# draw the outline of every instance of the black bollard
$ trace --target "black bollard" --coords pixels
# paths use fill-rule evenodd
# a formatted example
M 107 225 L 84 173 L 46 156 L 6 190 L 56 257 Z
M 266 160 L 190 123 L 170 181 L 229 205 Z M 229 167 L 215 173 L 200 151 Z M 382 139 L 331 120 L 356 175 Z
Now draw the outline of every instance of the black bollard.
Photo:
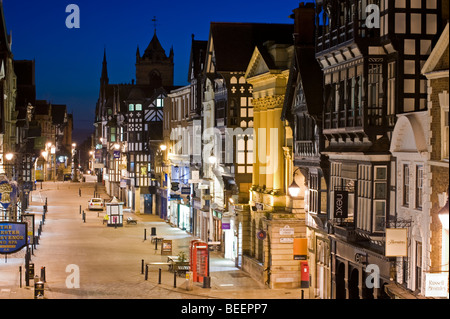
M 145 272 L 145 279 L 147 282 L 148 278 L 148 265 L 146 265 Z
M 159 268 L 159 273 L 158 284 L 161 284 L 161 268 Z
M 144 229 L 144 242 L 146 239 L 146 229 Z
M 81 204 L 79 207 L 79 212 L 81 215 Z
M 176 288 L 176 283 L 177 275 L 176 271 L 174 271 L 174 288 Z
M 158 238 L 155 238 L 155 250 L 159 249 L 158 248 Z
M 22 266 L 19 266 L 19 287 L 22 288 Z
M 45 271 L 45 267 L 41 267 L 41 273 L 40 280 L 45 283 L 46 281 Z
M 141 274 L 144 274 L 144 259 L 142 259 L 141 262 Z

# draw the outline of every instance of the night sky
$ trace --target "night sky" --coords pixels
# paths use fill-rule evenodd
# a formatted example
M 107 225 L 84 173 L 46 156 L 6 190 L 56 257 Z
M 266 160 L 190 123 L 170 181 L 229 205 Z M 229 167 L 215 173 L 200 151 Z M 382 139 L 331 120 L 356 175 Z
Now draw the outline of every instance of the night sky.
M 136 49 L 138 44 L 142 55 L 154 34 L 153 16 L 157 18 L 157 35 L 167 54 L 173 45 L 175 56 L 175 85 L 187 85 L 187 76 L 192 33 L 199 40 L 208 40 L 210 22 L 248 22 L 271 23 L 293 23 L 289 16 L 301 1 L 295 0 L 230 0 L 222 1 L 200 0 L 179 1 L 127 0 L 3 0 L 7 31 L 12 34 L 12 52 L 16 60 L 36 60 L 36 81 L 37 99 L 47 100 L 55 104 L 66 104 L 69 112 L 74 114 L 74 140 L 80 144 L 93 130 L 94 113 L 99 91 L 99 84 L 104 48 L 106 48 L 110 83 L 130 83 L 135 77 L 135 65 Z M 66 19 L 70 13 L 66 13 L 66 7 L 70 4 L 77 4 L 80 9 L 80 29 L 70 29 L 66 28 Z

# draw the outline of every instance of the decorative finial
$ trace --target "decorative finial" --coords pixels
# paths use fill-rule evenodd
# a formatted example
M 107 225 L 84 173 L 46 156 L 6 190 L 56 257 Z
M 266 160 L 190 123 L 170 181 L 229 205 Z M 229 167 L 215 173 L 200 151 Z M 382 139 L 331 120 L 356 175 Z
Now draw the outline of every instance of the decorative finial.
M 154 25 L 154 32 L 156 35 L 157 20 L 156 16 L 154 16 L 152 20 L 152 21 Z

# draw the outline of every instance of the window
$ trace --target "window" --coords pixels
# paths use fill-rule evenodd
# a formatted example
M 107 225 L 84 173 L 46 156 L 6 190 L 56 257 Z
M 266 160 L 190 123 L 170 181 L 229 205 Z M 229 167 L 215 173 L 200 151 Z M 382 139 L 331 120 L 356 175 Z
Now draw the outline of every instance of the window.
M 374 192 L 375 190 L 374 199 L 374 209 L 373 232 L 380 232 L 384 231 L 385 227 L 386 204 L 387 194 L 387 166 L 375 166 L 374 171 L 375 169 Z
M 371 221 L 369 217 L 371 215 L 372 181 L 372 169 L 371 165 L 359 165 L 358 170 L 358 189 L 357 210 L 358 214 L 357 223 L 358 228 L 366 231 L 370 231 Z
M 137 111 L 142 111 L 142 104 L 136 104 L 135 109 Z
M 320 213 L 319 208 L 319 190 L 320 192 L 319 183 L 319 176 L 316 174 L 312 174 L 310 175 L 309 196 L 309 212 L 316 213 Z
M 129 104 L 129 111 L 134 111 L 135 110 L 134 105 L 135 104 Z
M 403 166 L 403 206 L 409 207 L 409 186 L 410 188 L 409 181 L 409 165 L 405 164 Z
M 110 130 L 110 142 L 116 142 L 116 127 L 111 127 Z
M 156 101 L 156 105 L 159 109 L 160 108 L 164 107 L 164 99 L 162 98 L 158 98 Z
M 370 64 L 369 67 L 368 90 L 368 109 L 369 121 L 371 125 L 382 125 L 382 109 L 383 101 L 382 97 L 383 93 L 382 72 L 382 64 Z
M 416 263 L 415 276 L 416 290 L 420 290 L 421 289 L 422 275 L 422 243 L 420 242 L 416 242 Z
M 439 96 L 441 111 L 441 152 L 442 152 L 441 157 L 443 159 L 449 160 L 449 110 L 448 97 L 448 93 L 449 92 L 445 91 L 441 93 L 440 92 Z
M 396 91 L 395 87 L 396 83 L 396 69 L 395 71 L 396 63 L 392 62 L 388 64 L 388 85 L 387 108 L 388 122 L 389 120 L 388 126 L 394 126 L 395 122 L 394 124 L 395 118 L 394 119 L 395 112 L 395 97 Z
M 416 189 L 415 193 L 416 201 L 416 209 L 422 209 L 423 197 L 423 175 L 424 171 L 423 170 L 423 166 L 419 165 L 417 166 L 416 167 Z

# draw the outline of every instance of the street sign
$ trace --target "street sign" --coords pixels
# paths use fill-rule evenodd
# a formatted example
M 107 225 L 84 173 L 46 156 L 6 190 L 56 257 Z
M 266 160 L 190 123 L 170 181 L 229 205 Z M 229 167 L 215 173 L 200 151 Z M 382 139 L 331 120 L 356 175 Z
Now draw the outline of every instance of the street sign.
M 17 222 L 0 222 L 0 254 L 10 254 L 16 252 L 20 250 L 27 245 L 27 223 Z
M 186 194 L 190 194 L 191 189 L 189 188 L 191 187 L 182 187 L 181 190 L 181 194 L 186 195 Z

